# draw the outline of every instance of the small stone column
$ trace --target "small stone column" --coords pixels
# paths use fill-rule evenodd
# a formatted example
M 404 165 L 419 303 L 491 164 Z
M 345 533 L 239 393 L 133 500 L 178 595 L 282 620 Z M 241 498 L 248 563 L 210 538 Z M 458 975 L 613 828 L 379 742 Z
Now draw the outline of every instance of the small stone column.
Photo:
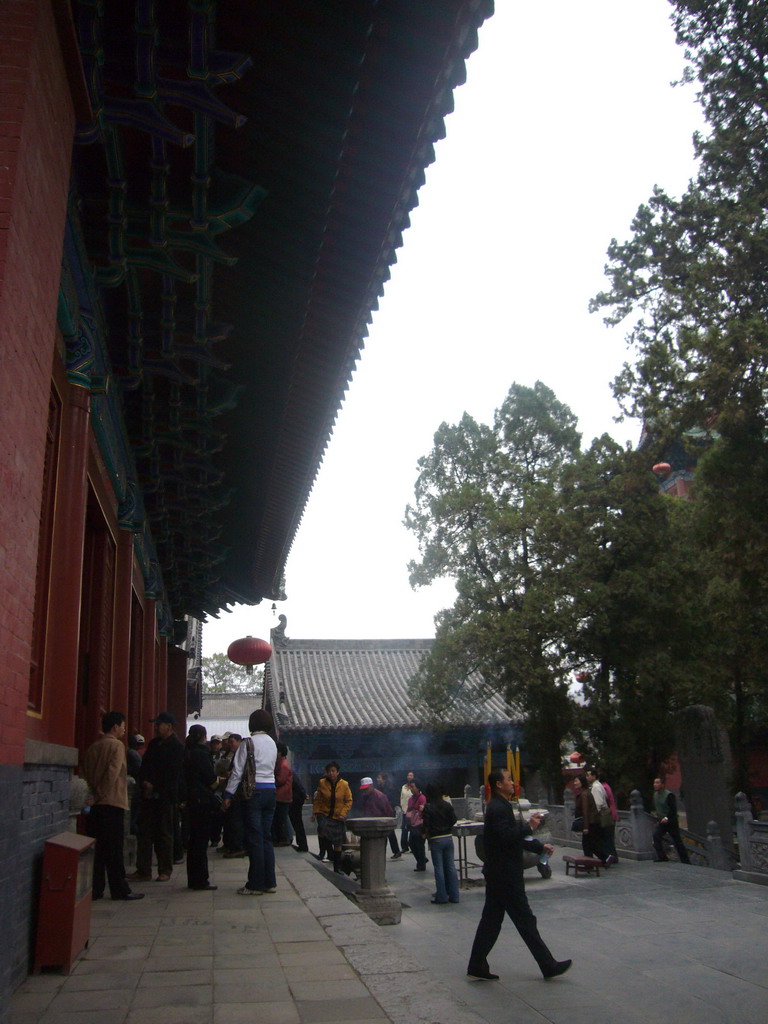
M 735 802 L 736 812 L 735 816 L 740 865 L 742 871 L 750 871 L 754 866 L 752 860 L 751 840 L 753 815 L 752 809 L 746 796 L 742 791 L 736 794 Z
M 564 791 L 564 814 L 565 838 L 574 838 L 572 826 L 576 816 L 575 803 L 573 792 L 570 787 L 566 787 Z
M 395 818 L 362 817 L 347 819 L 345 824 L 347 829 L 360 838 L 361 871 L 360 890 L 352 895 L 360 907 L 378 924 L 399 924 L 401 919 L 401 904 L 388 885 L 386 879 L 386 847 L 388 834 L 395 826 Z
M 639 860 L 649 860 L 653 858 L 653 844 L 652 840 L 654 827 L 653 820 L 644 808 L 642 794 L 637 790 L 633 790 L 630 795 L 630 818 L 633 846 Z

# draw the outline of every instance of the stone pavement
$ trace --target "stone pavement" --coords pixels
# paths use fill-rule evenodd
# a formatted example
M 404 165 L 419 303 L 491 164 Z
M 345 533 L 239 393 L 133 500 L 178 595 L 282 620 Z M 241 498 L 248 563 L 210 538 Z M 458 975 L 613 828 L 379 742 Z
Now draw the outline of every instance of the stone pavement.
M 94 905 L 91 943 L 69 977 L 51 973 L 30 977 L 13 998 L 12 1024 L 283 1024 L 650 1024 L 674 1018 L 675 1024 L 764 1024 L 768 1019 L 768 973 L 767 968 L 768 888 L 732 880 L 726 873 L 679 865 L 625 862 L 596 879 L 566 877 L 559 850 L 552 859 L 554 876 L 545 882 L 535 871 L 526 872 L 527 890 L 543 936 L 558 958 L 574 957 L 574 968 L 565 976 L 546 983 L 508 920 L 491 957 L 491 968 L 502 976 L 499 982 L 471 982 L 465 976 L 467 956 L 484 898 L 482 887 L 464 890 L 460 905 L 432 906 L 433 874 L 414 873 L 410 856 L 387 864 L 389 880 L 405 904 L 400 926 L 377 927 L 334 886 L 331 873 L 309 856 L 279 848 L 277 894 L 242 898 L 234 891 L 245 879 L 245 862 L 210 856 L 215 893 L 188 892 L 183 867 L 169 883 L 143 883 L 146 900 L 125 904 L 106 899 Z

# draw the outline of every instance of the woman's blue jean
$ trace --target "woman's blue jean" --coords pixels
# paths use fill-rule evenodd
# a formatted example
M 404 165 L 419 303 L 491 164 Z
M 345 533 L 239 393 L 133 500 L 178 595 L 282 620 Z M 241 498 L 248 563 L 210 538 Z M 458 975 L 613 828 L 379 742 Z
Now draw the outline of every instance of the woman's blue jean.
M 274 850 L 271 838 L 271 827 L 276 803 L 274 787 L 269 789 L 255 789 L 250 799 L 243 803 L 245 849 L 249 857 L 248 888 L 259 891 L 276 887 Z
M 436 886 L 436 899 L 437 903 L 454 902 L 459 902 L 459 882 L 454 860 L 454 846 L 452 836 L 444 836 L 429 840 L 429 846 L 434 869 Z

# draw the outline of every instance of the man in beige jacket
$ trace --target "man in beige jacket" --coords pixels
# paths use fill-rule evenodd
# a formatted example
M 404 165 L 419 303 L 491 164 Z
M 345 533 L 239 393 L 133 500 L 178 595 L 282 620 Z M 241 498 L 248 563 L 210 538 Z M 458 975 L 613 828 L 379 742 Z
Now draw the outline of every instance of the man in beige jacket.
M 144 894 L 133 893 L 126 881 L 123 850 L 125 813 L 128 809 L 126 752 L 123 740 L 126 731 L 125 716 L 119 711 L 110 711 L 102 716 L 102 737 L 89 747 L 83 760 L 82 773 L 90 788 L 93 800 L 88 817 L 87 833 L 96 840 L 93 876 L 92 899 L 103 898 L 106 879 L 109 883 L 112 900 L 141 900 Z

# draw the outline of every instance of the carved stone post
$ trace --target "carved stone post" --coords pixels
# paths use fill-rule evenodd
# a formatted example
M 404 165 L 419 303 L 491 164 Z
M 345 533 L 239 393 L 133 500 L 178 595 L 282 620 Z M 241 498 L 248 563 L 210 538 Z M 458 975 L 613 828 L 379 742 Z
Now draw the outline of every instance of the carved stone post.
M 633 790 L 630 795 L 630 822 L 634 849 L 637 853 L 637 860 L 648 860 L 653 858 L 653 824 L 651 819 L 644 807 L 641 793 L 637 790 Z
M 386 847 L 388 834 L 395 826 L 395 818 L 363 818 L 346 819 L 346 828 L 360 838 L 361 871 L 360 890 L 353 894 L 353 898 L 364 911 L 378 924 L 399 924 L 401 919 L 401 904 L 388 885 L 386 879 Z
M 729 850 L 725 849 L 717 822 L 713 820 L 707 824 L 706 837 L 706 845 L 708 861 L 708 866 L 713 869 L 730 871 L 733 867 L 733 859 Z
M 768 822 L 756 821 L 745 793 L 738 793 L 736 797 L 736 826 L 740 860 L 740 866 L 732 873 L 735 879 L 764 885 L 768 885 Z
M 564 808 L 565 838 L 571 838 L 572 830 L 572 826 L 575 816 L 575 802 L 572 790 L 566 786 L 564 793 Z
M 742 871 L 749 871 L 754 868 L 750 841 L 752 832 L 753 813 L 748 798 L 743 792 L 739 792 L 735 799 L 735 809 L 736 829 L 740 863 Z

